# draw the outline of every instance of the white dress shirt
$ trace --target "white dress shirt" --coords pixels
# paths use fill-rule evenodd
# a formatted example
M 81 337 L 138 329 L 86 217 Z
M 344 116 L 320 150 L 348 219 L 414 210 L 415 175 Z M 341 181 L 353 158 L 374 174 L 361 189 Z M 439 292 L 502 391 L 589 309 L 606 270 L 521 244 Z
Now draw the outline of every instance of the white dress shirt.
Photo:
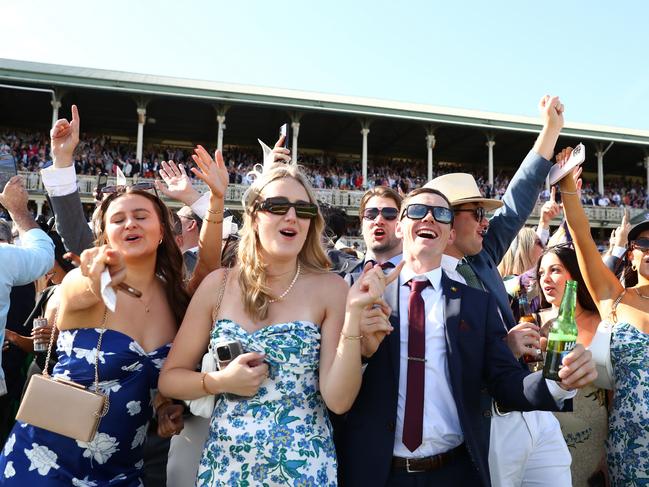
M 457 281 L 463 284 L 466 284 L 466 280 L 459 273 L 456 269 L 460 259 L 444 254 L 442 255 L 441 267 L 450 279 Z M 578 390 L 567 391 L 559 386 L 557 382 L 547 379 L 545 379 L 549 391 L 559 408 L 563 407 L 563 401 L 566 399 L 570 399 L 576 396 Z
M 400 365 L 397 416 L 393 454 L 400 457 L 413 458 L 427 457 L 448 451 L 462 444 L 464 438 L 451 388 L 447 357 L 445 333 L 446 322 L 445 315 L 445 303 L 441 286 L 441 268 L 434 269 L 423 276 L 417 276 L 409 269 L 404 266 L 399 277 L 400 341 Z M 408 338 L 409 334 L 408 305 L 410 290 L 408 281 L 416 277 L 421 280 L 428 279 L 432 285 L 423 290 L 421 294 L 424 301 L 426 322 L 425 327 L 425 351 L 424 398 L 434 398 L 424 400 L 422 443 L 413 453 L 402 442 L 405 412 L 408 364 Z
M 44 186 L 50 197 L 59 197 L 71 194 L 78 190 L 77 176 L 74 165 L 63 168 L 57 168 L 53 166 L 41 170 L 41 178 Z M 193 212 L 200 218 L 204 218 L 207 213 L 207 209 L 209 206 L 209 197 L 210 193 L 207 192 L 202 195 L 190 206 Z

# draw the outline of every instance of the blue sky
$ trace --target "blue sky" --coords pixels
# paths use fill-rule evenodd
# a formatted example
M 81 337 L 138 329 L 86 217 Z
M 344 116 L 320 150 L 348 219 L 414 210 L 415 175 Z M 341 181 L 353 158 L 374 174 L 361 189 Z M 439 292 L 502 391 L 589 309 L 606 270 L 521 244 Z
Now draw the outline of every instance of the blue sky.
M 649 4 L 641 1 L 604 2 L 568 1 L 413 1 L 391 2 L 378 0 L 338 1 L 190 1 L 113 0 L 101 3 L 89 1 L 1 0 L 3 30 L 0 57 L 61 64 L 379 98 L 532 116 L 536 115 L 536 103 L 544 93 L 559 94 L 566 105 L 566 119 L 571 121 L 649 130 L 649 45 L 646 34 Z

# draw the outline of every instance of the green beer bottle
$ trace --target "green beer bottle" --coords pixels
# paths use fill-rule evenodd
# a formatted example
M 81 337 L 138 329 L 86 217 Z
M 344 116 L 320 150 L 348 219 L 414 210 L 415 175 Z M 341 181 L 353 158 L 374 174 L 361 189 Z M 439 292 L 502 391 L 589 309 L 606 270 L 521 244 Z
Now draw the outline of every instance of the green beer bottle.
M 549 332 L 545 363 L 542 377 L 559 382 L 561 381 L 558 373 L 562 366 L 562 359 L 575 347 L 578 333 L 575 317 L 577 282 L 569 279 L 566 283 L 563 298 L 560 307 L 558 317 L 553 323 Z

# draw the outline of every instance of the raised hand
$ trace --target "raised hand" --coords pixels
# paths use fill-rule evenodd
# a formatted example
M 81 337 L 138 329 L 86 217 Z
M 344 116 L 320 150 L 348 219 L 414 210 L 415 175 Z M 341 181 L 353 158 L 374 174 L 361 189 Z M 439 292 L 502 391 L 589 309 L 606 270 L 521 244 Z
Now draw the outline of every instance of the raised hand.
M 390 323 L 389 318 L 392 310 L 382 298 L 373 308 L 366 308 L 362 311 L 360 321 L 360 335 L 364 337 L 361 341 L 361 355 L 370 358 L 376 351 L 385 337 L 394 330 Z
M 387 285 L 397 279 L 404 264 L 403 260 L 387 275 L 385 275 L 382 268 L 378 265 L 373 266 L 371 262 L 366 263 L 362 274 L 350 289 L 347 298 L 347 306 L 351 308 L 355 308 L 359 311 L 366 307 L 370 307 L 380 302 Z
M 111 276 L 111 286 L 114 287 L 123 282 L 126 276 L 126 268 L 123 256 L 119 252 L 104 245 L 85 250 L 80 257 L 80 266 L 81 274 L 91 280 L 91 291 L 98 299 L 100 295 L 100 280 L 102 272 L 107 268 Z
M 207 184 L 213 195 L 223 199 L 229 182 L 229 175 L 221 152 L 217 150 L 214 155 L 214 160 L 209 154 L 201 145 L 198 145 L 192 157 L 198 168 L 191 168 L 191 171 L 200 179 Z
M 58 168 L 62 168 L 71 166 L 73 162 L 73 154 L 75 149 L 79 142 L 80 119 L 78 110 L 76 105 L 72 105 L 71 109 L 72 113 L 72 120 L 60 119 L 56 122 L 50 132 L 51 144 L 51 153 L 53 158 L 54 166 Z
M 288 149 L 283 147 L 285 137 L 283 134 L 278 140 L 272 150 L 272 153 L 274 157 L 274 162 L 284 162 L 288 163 L 291 159 L 290 155 L 291 151 Z
M 544 203 L 541 209 L 540 222 L 544 228 L 549 227 L 551 221 L 556 217 L 562 212 L 561 206 L 556 202 L 556 186 L 551 187 L 550 199 Z
M 629 209 L 625 208 L 624 213 L 621 224 L 614 231 L 614 245 L 620 247 L 626 247 L 628 242 L 628 235 L 632 226 L 629 222 L 629 217 L 628 210 Z
M 558 96 L 545 95 L 539 102 L 539 108 L 543 121 L 544 126 L 557 130 L 561 130 L 564 125 L 564 119 L 563 115 L 565 106 L 561 102 Z
M 9 179 L 0 195 L 0 204 L 12 215 L 26 213 L 27 211 L 28 193 L 20 176 L 14 176 Z
M 184 168 L 183 164 L 176 165 L 173 160 L 168 161 L 162 161 L 159 174 L 163 181 L 156 180 L 156 188 L 166 196 L 179 201 L 190 207 L 201 196 L 196 189 L 192 186 L 192 183 Z

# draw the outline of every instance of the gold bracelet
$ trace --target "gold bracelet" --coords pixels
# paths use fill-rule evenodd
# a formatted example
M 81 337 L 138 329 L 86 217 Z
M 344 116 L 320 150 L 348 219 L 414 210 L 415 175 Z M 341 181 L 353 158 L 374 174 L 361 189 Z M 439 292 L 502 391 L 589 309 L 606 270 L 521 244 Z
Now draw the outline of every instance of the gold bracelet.
M 364 336 L 362 335 L 353 336 L 351 335 L 347 335 L 342 332 L 341 331 L 341 336 L 342 336 L 344 340 L 360 340 L 364 338 Z
M 221 224 L 223 221 L 223 219 L 219 220 L 210 220 L 210 219 L 206 217 L 202 219 L 204 220 L 202 221 L 210 222 L 208 223 Z
M 201 375 L 201 385 L 204 392 L 208 395 L 212 395 L 212 394 L 207 388 L 205 381 L 207 374 L 207 372 L 202 372 Z
M 217 211 L 212 211 L 211 209 L 207 208 L 207 211 L 212 214 L 215 215 L 221 215 L 223 214 L 223 210 Z

